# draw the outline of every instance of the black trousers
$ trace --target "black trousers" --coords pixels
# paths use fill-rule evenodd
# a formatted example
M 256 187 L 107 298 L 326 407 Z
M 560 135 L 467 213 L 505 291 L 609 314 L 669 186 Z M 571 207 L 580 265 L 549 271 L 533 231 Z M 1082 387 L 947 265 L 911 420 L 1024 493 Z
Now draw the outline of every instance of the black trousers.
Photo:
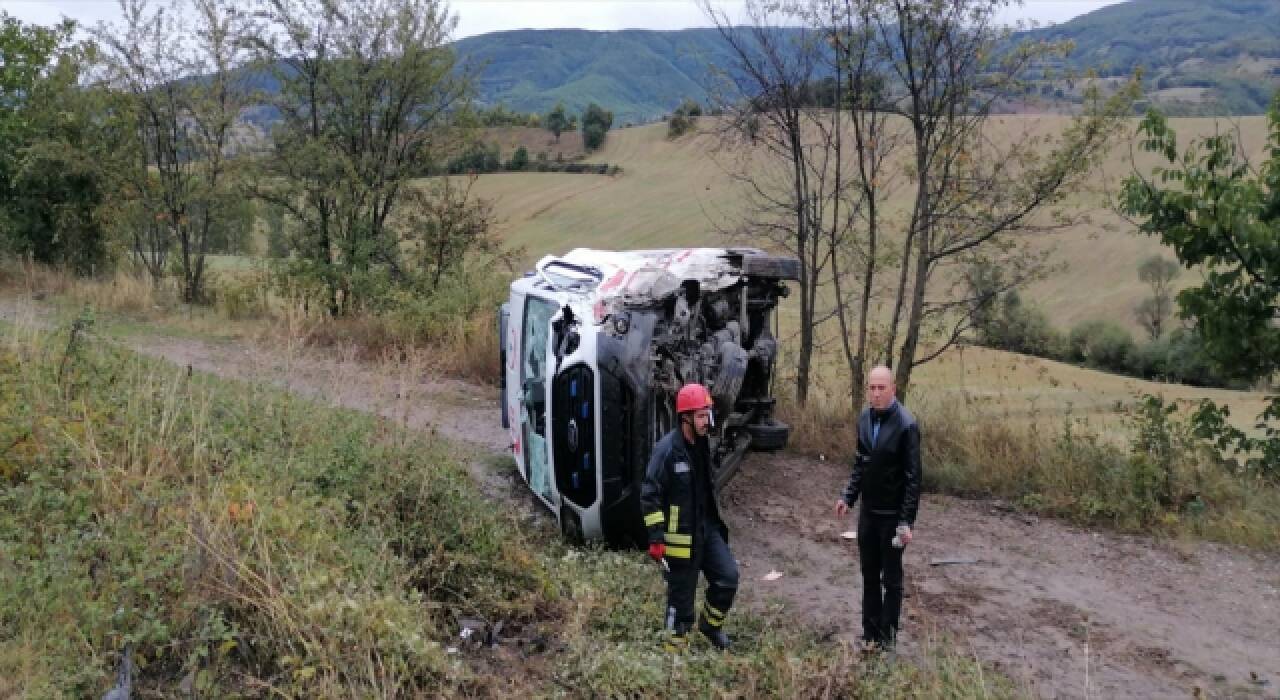
M 859 559 L 863 583 L 862 610 L 863 640 L 889 646 L 895 643 L 903 599 L 903 548 L 892 547 L 892 542 L 899 519 L 895 516 L 881 516 L 867 513 L 864 509 L 859 517 L 858 530 Z
M 738 587 L 739 575 L 737 564 L 718 525 L 705 527 L 701 537 L 696 540 L 690 559 L 667 558 L 670 572 L 667 576 L 667 607 L 665 617 L 666 628 L 681 634 L 691 629 L 695 620 L 695 601 L 699 572 L 706 576 L 707 586 L 702 613 L 710 625 L 717 627 L 722 625 L 732 605 Z

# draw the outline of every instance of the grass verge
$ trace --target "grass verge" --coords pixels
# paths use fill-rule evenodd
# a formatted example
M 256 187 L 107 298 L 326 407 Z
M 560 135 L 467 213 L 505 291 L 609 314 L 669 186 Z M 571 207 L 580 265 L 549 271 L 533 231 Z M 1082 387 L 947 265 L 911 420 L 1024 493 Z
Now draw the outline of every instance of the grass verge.
M 170 277 L 156 285 L 142 272 L 122 266 L 102 277 L 85 278 L 45 265 L 9 262 L 0 266 L 0 289 L 57 305 L 70 314 L 83 307 L 92 308 L 99 317 L 112 316 L 113 325 L 126 334 L 145 326 L 145 331 L 223 339 L 249 339 L 271 346 L 287 343 L 331 351 L 367 362 L 401 361 L 411 356 L 434 372 L 482 384 L 497 385 L 500 379 L 497 309 L 506 294 L 506 278 L 491 268 L 471 270 L 468 274 L 444 280 L 436 293 L 424 299 L 405 294 L 388 302 L 388 309 L 363 311 L 339 318 L 329 317 L 320 306 L 304 299 L 305 294 L 273 277 L 268 264 L 243 262 L 238 267 L 211 272 L 207 285 L 210 302 L 207 306 L 180 304 L 177 285 Z
M 1023 510 L 1096 527 L 1174 537 L 1188 536 L 1263 549 L 1280 548 L 1280 485 L 1256 473 L 1236 470 L 1208 444 L 1194 435 L 1183 408 L 1151 396 L 1108 423 L 1106 436 L 1088 422 L 1063 415 L 1055 418 L 998 416 L 955 402 L 938 405 L 925 400 L 911 405 L 922 426 L 926 490 L 961 496 L 1003 499 Z M 794 426 L 792 447 L 798 451 L 843 459 L 854 452 L 854 418 L 848 406 L 813 400 L 803 409 L 784 402 L 781 415 Z

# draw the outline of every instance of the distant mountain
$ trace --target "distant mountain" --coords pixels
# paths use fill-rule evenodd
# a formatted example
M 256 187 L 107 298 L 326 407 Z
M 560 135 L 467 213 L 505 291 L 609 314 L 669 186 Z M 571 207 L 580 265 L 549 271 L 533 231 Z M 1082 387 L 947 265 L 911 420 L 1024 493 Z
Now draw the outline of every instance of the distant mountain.
M 1264 111 L 1273 92 L 1280 86 L 1280 0 L 1127 0 L 1060 24 L 1015 35 L 1014 39 L 1070 39 L 1076 46 L 1067 63 L 1078 69 L 1096 68 L 1103 76 L 1129 75 L 1136 67 L 1144 68 L 1144 79 L 1153 101 L 1175 113 L 1253 114 Z M 709 66 L 731 66 L 731 54 L 716 29 L 595 31 L 566 29 L 507 31 L 466 38 L 454 43 L 459 58 L 479 71 L 478 100 L 485 105 L 502 105 L 515 111 L 544 113 L 562 100 L 571 113 L 579 113 L 593 101 L 613 111 L 617 123 L 650 121 L 670 112 L 686 97 L 705 102 L 712 81 Z
M 626 30 L 609 32 L 566 29 L 562 30 L 523 30 L 492 33 L 459 40 L 454 46 L 461 62 L 479 70 L 478 98 L 482 105 L 490 106 L 500 104 L 517 111 L 544 113 L 563 101 L 571 113 L 579 113 L 592 101 L 614 112 L 616 123 L 653 121 L 674 109 L 685 97 L 706 102 L 711 66 L 726 66 L 732 61 L 728 49 L 716 29 L 694 29 L 675 31 Z
M 1078 70 L 1093 67 L 1103 76 L 1122 76 L 1142 67 L 1145 83 L 1153 101 L 1176 113 L 1250 114 L 1263 112 L 1280 83 L 1280 0 L 1130 0 L 1086 14 L 1059 25 L 1025 33 L 1035 39 L 1070 40 L 1076 45 L 1069 61 Z

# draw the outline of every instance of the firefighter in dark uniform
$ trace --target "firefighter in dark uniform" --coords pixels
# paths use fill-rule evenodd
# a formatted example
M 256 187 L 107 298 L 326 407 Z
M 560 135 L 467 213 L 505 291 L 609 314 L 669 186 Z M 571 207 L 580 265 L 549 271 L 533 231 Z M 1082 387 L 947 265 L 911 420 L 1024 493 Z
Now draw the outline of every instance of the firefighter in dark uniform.
M 903 558 L 904 548 L 912 541 L 919 500 L 922 471 L 919 427 L 911 413 L 896 400 L 896 391 L 891 371 L 886 366 L 876 366 L 867 377 L 867 407 L 862 411 L 857 424 L 857 446 L 851 477 L 842 496 L 835 504 L 836 517 L 843 517 L 860 497 L 862 501 L 857 530 L 860 566 L 863 580 L 862 613 L 863 640 L 871 648 L 892 649 L 895 644 L 902 604 L 904 579 Z
M 719 514 L 711 478 L 711 457 L 707 433 L 712 424 L 712 398 L 702 384 L 686 384 L 677 394 L 676 403 L 679 425 L 657 442 L 653 449 L 642 485 L 641 501 L 649 544 L 649 555 L 668 567 L 665 623 L 672 649 L 682 647 L 694 622 L 696 589 L 700 571 L 707 580 L 705 598 L 698 619 L 698 629 L 717 649 L 728 649 L 731 643 L 722 628 L 736 593 L 739 577 L 737 565 L 728 545 L 728 532 Z

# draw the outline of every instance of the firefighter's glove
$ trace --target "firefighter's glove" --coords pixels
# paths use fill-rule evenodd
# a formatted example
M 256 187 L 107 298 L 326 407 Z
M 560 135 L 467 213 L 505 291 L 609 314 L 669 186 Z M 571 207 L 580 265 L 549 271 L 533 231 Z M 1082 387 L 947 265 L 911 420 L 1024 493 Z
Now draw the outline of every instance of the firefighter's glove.
M 660 542 L 654 542 L 649 545 L 648 552 L 649 556 L 655 560 L 660 562 L 663 558 L 665 554 L 665 544 Z

